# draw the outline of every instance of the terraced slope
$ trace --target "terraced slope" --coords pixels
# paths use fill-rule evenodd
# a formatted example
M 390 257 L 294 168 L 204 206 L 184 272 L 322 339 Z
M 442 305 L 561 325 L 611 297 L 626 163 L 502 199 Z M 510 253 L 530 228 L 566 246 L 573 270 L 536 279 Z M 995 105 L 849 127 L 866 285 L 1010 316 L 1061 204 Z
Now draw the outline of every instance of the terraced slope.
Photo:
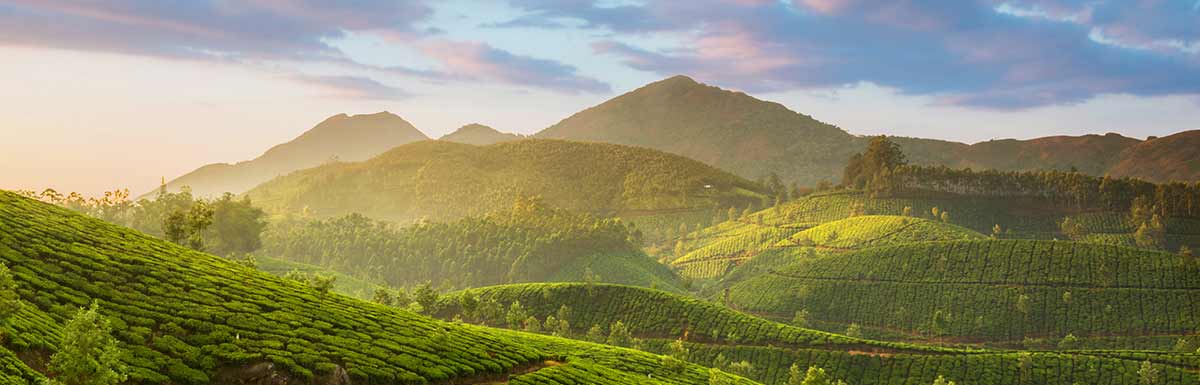
M 732 285 L 729 298 L 733 306 L 743 310 L 785 317 L 801 309 L 808 311 L 812 319 L 844 325 L 855 323 L 871 328 L 909 334 L 913 338 L 971 342 L 1021 341 L 1025 336 L 1057 340 L 1070 333 L 1077 337 L 1123 337 L 1132 341 L 1147 336 L 1162 336 L 1170 340 L 1196 332 L 1200 324 L 1200 266 L 1184 266 L 1177 255 L 1122 247 L 1058 241 L 994 240 L 921 243 L 874 248 L 793 263 Z
M 292 383 L 442 384 L 490 382 L 533 383 L 705 383 L 709 377 L 707 369 L 693 365 L 676 372 L 663 367 L 661 356 L 556 338 L 446 322 L 333 294 L 324 294 L 302 284 L 257 271 L 63 209 L 0 191 L 0 260 L 11 268 L 26 306 L 2 324 L 7 348 L 34 362 L 57 350 L 61 326 L 78 308 L 95 301 L 113 322 L 114 334 L 127 354 L 121 358 L 131 369 L 130 382 L 144 384 L 207 384 L 238 383 L 263 374 Z M 36 378 L 0 350 L 0 379 Z
M 462 297 L 498 302 L 505 306 L 518 301 L 529 314 L 540 321 L 560 313 L 561 306 L 568 306 L 567 317 L 573 338 L 587 338 L 583 333 L 595 324 L 604 329 L 618 321 L 628 326 L 633 336 L 641 339 L 641 349 L 658 352 L 670 352 L 669 344 L 678 339 L 685 340 L 686 359 L 694 363 L 725 367 L 730 363 L 745 361 L 750 364 L 749 377 L 764 383 L 785 384 L 791 364 L 824 367 L 853 384 L 926 384 L 943 375 L 960 383 L 983 384 L 1138 384 L 1137 371 L 1141 361 L 1151 359 L 1161 371 L 1161 383 L 1195 384 L 1196 355 L 1135 352 L 1115 352 L 1027 353 L 939 348 L 917 345 L 863 340 L 775 323 L 711 303 L 649 289 L 614 285 L 554 284 L 518 284 L 472 289 L 443 298 L 442 317 L 462 316 Z M 505 321 L 493 319 L 486 321 L 493 324 Z M 1028 360 L 1028 366 L 1022 368 L 1021 360 Z
M 871 215 L 848 218 L 827 223 L 794 234 L 779 246 L 811 246 L 844 250 L 918 242 L 981 239 L 986 238 L 982 234 L 957 225 L 921 218 L 881 215 Z

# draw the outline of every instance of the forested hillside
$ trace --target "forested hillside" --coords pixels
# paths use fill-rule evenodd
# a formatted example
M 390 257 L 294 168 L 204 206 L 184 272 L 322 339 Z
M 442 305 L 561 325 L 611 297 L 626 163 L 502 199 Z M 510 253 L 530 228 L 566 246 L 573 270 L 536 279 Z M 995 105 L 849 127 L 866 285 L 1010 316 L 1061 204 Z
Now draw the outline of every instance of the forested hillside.
M 658 287 L 671 290 L 679 290 L 671 272 L 648 257 L 639 249 L 640 235 L 618 219 L 605 219 L 549 207 L 537 199 L 518 199 L 507 208 L 476 217 L 469 217 L 443 223 L 423 222 L 408 226 L 399 226 L 373 220 L 357 214 L 324 220 L 296 220 L 274 223 L 265 235 L 263 254 L 298 262 L 314 264 L 397 287 L 407 287 L 430 281 L 437 287 L 466 288 L 515 282 L 580 281 L 587 275 L 602 281 Z
M 94 360 L 109 378 L 127 377 L 130 383 L 160 384 L 256 383 L 268 378 L 283 383 L 348 384 L 352 383 L 439 384 L 492 382 L 537 383 L 697 384 L 713 378 L 734 383 L 750 382 L 690 364 L 668 366 L 660 356 L 572 340 L 437 321 L 410 312 L 327 293 L 322 287 L 272 276 L 214 256 L 204 254 L 63 209 L 0 190 L 0 261 L 11 269 L 19 306 L 0 321 L 8 350 L 0 349 L 0 378 L 12 384 L 38 384 L 47 371 L 59 380 L 79 369 L 58 364 L 69 357 Z M 82 341 L 104 341 L 111 331 L 114 344 L 88 345 L 111 353 L 95 356 L 76 345 Z
M 255 159 L 232 164 L 222 163 L 209 164 L 169 181 L 165 186 L 174 193 L 184 186 L 189 186 L 192 193 L 199 197 L 212 198 L 227 192 L 239 194 L 275 177 L 333 161 L 360 161 L 370 158 L 396 146 L 428 138 L 404 119 L 388 112 L 349 116 L 345 114 L 338 114 L 323 121 L 293 140 L 274 146 Z
M 764 187 L 693 160 L 652 150 L 618 145 L 550 140 L 523 140 L 484 146 L 477 146 L 439 141 L 427 141 L 401 146 L 368 161 L 334 163 L 288 175 L 264 184 L 247 193 L 255 203 L 274 213 L 308 214 L 325 218 L 355 213 L 363 213 L 377 219 L 404 222 L 420 219 L 439 221 L 483 214 L 508 205 L 519 197 L 540 196 L 549 206 L 609 216 L 626 212 L 651 213 L 702 210 L 706 212 L 717 206 L 745 206 L 759 203 L 765 198 Z
M 790 110 L 783 105 L 696 82 L 685 76 L 674 76 L 639 88 L 577 113 L 537 133 L 534 137 L 596 141 L 642 146 L 687 156 L 748 178 L 763 178 L 773 173 L 790 182 L 812 187 L 822 180 L 832 182 L 838 180 L 845 161 L 870 139 L 852 135 L 840 128 Z M 1099 176 L 1107 174 L 1142 177 L 1161 182 L 1172 180 L 1195 180 L 1200 154 L 1193 150 L 1196 134 L 1187 132 L 1146 142 L 1112 133 L 1106 135 L 1056 136 L 1026 140 L 1004 139 L 969 144 L 924 138 L 894 138 L 915 164 L 1012 171 L 1077 169 L 1091 175 Z

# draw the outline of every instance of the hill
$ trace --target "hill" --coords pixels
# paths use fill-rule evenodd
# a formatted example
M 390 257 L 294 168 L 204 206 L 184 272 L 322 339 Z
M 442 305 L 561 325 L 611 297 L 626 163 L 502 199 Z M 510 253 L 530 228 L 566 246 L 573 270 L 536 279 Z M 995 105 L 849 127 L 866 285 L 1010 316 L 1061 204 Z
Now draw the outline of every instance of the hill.
M 339 162 L 293 173 L 261 185 L 246 194 L 257 204 L 275 213 L 300 213 L 306 210 L 319 218 L 358 213 L 385 220 L 408 221 L 420 218 L 439 220 L 482 214 L 500 207 L 507 207 L 518 197 L 538 195 L 551 206 L 582 212 L 612 215 L 628 211 L 672 211 L 758 203 L 762 198 L 762 187 L 733 175 L 690 159 L 653 150 L 619 145 L 549 140 L 524 140 L 484 146 L 477 146 L 439 141 L 424 141 L 401 146 L 364 162 Z
M 675 76 L 642 87 L 575 114 L 537 133 L 534 137 L 608 142 L 653 148 L 693 158 L 749 178 L 761 178 L 775 172 L 786 181 L 811 186 L 822 180 L 839 181 L 845 161 L 865 145 L 867 138 L 850 134 L 842 129 L 788 109 L 780 104 L 703 84 L 685 76 Z M 1195 165 L 1200 157 L 1185 144 L 1194 143 L 1195 134 L 1183 135 L 1188 138 L 1159 139 L 1159 145 L 1176 149 L 1170 157 L 1163 158 L 1150 143 L 1111 133 L 1106 135 L 1056 136 L 1026 140 L 1006 139 L 969 144 L 924 138 L 893 138 L 915 164 L 1013 171 L 1049 169 L 1068 170 L 1073 168 L 1097 176 L 1109 173 L 1149 178 L 1155 180 L 1178 179 L 1197 180 Z M 1155 159 L 1161 159 L 1165 168 L 1155 167 Z
M 784 318 L 799 310 L 806 310 L 814 320 L 846 325 L 854 323 L 870 328 L 907 334 L 910 338 L 968 342 L 1018 342 L 1027 337 L 1056 340 L 1070 334 L 1081 339 L 1092 337 L 1123 337 L 1132 345 L 1138 338 L 1153 336 L 1172 341 L 1195 332 L 1200 320 L 1193 299 L 1200 297 L 1200 266 L 1184 263 L 1178 255 L 1129 248 L 1072 242 L 1017 240 L 975 240 L 908 244 L 867 249 L 795 262 L 734 284 L 728 293 L 732 307 Z
M 504 142 L 519 140 L 524 137 L 516 134 L 499 132 L 493 128 L 476 123 L 463 126 L 454 131 L 439 138 L 439 140 L 466 144 L 481 145 L 486 145 Z
M 25 306 L 2 323 L 7 349 L 0 349 L 0 377 L 13 384 L 34 383 L 42 377 L 28 370 L 58 349 L 64 322 L 81 307 L 95 301 L 111 324 L 122 351 L 121 361 L 129 367 L 130 383 L 163 384 L 257 383 L 267 377 L 276 383 L 319 384 L 382 383 L 413 384 L 443 384 L 501 382 L 521 384 L 621 383 L 697 384 L 709 380 L 709 370 L 689 364 L 677 370 L 665 367 L 661 357 L 636 351 L 558 338 L 438 321 L 410 312 L 319 291 L 311 286 L 260 272 L 63 209 L 0 191 L 0 260 L 10 266 Z M 9 350 L 27 364 L 15 362 Z M 731 376 L 728 381 L 750 383 Z
M 1191 383 L 1198 380 L 1186 368 L 1196 368 L 1186 355 L 1163 353 L 1140 353 L 1124 356 L 1110 352 L 1030 353 L 928 347 L 919 345 L 872 341 L 826 333 L 773 322 L 735 311 L 719 305 L 650 289 L 613 285 L 559 284 L 519 284 L 473 289 L 443 297 L 440 317 L 461 319 L 494 325 L 507 323 L 504 319 L 517 307 L 521 315 L 537 321 L 567 319 L 566 327 L 542 331 L 583 339 L 595 338 L 587 333 L 589 329 L 612 330 L 619 320 L 635 339 L 634 344 L 647 351 L 676 354 L 691 362 L 744 371 L 749 378 L 772 384 L 787 383 L 790 365 L 823 367 L 830 370 L 833 376 L 855 384 L 927 384 L 942 374 L 948 379 L 976 384 L 1053 384 L 1092 383 L 1136 384 L 1140 381 L 1135 374 L 1140 361 L 1147 359 L 1163 363 L 1163 383 Z M 479 311 L 465 311 L 464 303 L 478 303 L 511 310 L 506 314 L 481 315 Z M 677 340 L 682 341 L 683 352 L 669 346 Z M 1021 360 L 1029 360 L 1029 366 L 1022 369 Z
M 264 236 L 262 253 L 299 263 L 314 264 L 375 282 L 401 287 L 432 281 L 437 287 L 462 288 L 517 282 L 546 281 L 582 281 L 587 276 L 601 281 L 659 287 L 678 292 L 676 280 L 672 273 L 639 250 L 637 235 L 620 220 L 599 218 L 549 207 L 535 199 L 523 199 L 510 204 L 511 208 L 447 222 L 427 222 L 401 227 L 355 214 L 326 220 L 277 222 Z
M 794 234 L 780 246 L 811 246 L 836 249 L 853 249 L 918 242 L 981 239 L 986 238 L 982 234 L 953 224 L 922 218 L 887 215 L 870 215 L 848 218 L 823 224 Z
M 1196 149 L 1200 147 L 1200 130 L 1192 130 L 1164 137 L 1147 140 L 1123 151 L 1120 159 L 1110 171 L 1115 176 L 1135 176 L 1158 182 L 1166 182 L 1172 180 L 1186 180 L 1193 181 L 1200 180 L 1200 158 L 1198 158 Z
M 193 194 L 199 197 L 215 197 L 225 192 L 239 194 L 274 177 L 287 174 L 293 171 L 312 167 L 335 160 L 346 161 L 358 161 L 370 158 L 396 146 L 428 138 L 405 120 L 387 111 L 374 114 L 349 116 L 345 114 L 338 114 L 323 121 L 293 140 L 273 147 L 257 158 L 233 164 L 219 163 L 206 165 L 168 182 L 165 186 L 171 191 L 177 191 L 183 186 L 189 186 Z
M 787 179 L 810 185 L 821 179 L 835 180 L 833 176 L 840 175 L 842 164 L 860 147 L 855 137 L 836 127 L 792 111 L 780 104 L 760 100 L 739 92 L 732 92 L 699 83 L 685 76 L 675 76 L 640 88 L 575 114 L 537 133 L 534 137 L 593 141 L 642 146 L 686 156 L 747 177 L 761 177 L 775 171 Z

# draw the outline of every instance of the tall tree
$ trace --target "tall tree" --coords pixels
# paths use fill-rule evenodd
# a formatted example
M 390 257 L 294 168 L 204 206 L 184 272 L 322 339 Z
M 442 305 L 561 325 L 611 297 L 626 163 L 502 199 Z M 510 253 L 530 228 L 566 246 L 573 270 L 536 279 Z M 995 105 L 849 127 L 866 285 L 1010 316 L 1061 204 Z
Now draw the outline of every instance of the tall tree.
M 120 360 L 121 353 L 116 340 L 111 334 L 109 320 L 99 313 L 99 305 L 94 302 L 87 310 L 82 309 L 64 326 L 58 352 L 52 354 L 48 369 L 55 375 L 53 383 L 65 385 L 112 385 L 127 380 L 126 367 Z

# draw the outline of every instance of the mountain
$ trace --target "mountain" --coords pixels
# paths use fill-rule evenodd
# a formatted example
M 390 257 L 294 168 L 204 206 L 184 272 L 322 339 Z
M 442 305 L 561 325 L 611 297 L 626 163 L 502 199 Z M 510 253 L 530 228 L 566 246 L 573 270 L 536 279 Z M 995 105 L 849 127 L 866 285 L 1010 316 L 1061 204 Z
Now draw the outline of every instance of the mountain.
M 274 213 L 309 213 L 322 218 L 358 212 L 372 218 L 393 221 L 421 219 L 442 220 L 487 213 L 501 207 L 510 207 L 517 197 L 539 196 L 552 207 L 608 215 L 631 211 L 665 211 L 758 204 L 764 196 L 760 186 L 729 173 L 687 158 L 649 149 L 611 144 L 545 140 L 522 140 L 485 146 L 479 146 L 441 141 L 424 141 L 402 145 L 367 161 L 331 163 L 287 175 L 263 184 L 246 193 L 255 203 Z
M 868 138 L 853 135 L 837 127 L 790 110 L 780 104 L 755 98 L 745 94 L 703 84 L 685 76 L 675 76 L 642 87 L 575 114 L 537 133 L 535 137 L 609 142 L 653 148 L 693 158 L 749 178 L 761 178 L 775 172 L 785 180 L 811 186 L 822 180 L 839 182 L 844 164 L 852 154 L 862 151 Z M 1198 179 L 1200 153 L 1193 150 L 1200 134 L 1185 133 L 1146 142 L 1112 133 L 1106 135 L 1056 136 L 1026 140 L 1006 139 L 969 144 L 934 139 L 894 137 L 911 162 L 918 164 L 1020 171 L 1042 169 L 1077 170 L 1097 176 L 1110 173 L 1160 180 L 1175 178 Z M 1168 158 L 1160 154 L 1169 148 L 1174 150 Z
M 1132 146 L 1121 153 L 1120 159 L 1110 171 L 1113 176 L 1136 176 L 1145 178 L 1152 181 L 1165 182 L 1172 180 L 1188 180 L 1193 181 L 1200 180 L 1200 130 L 1191 130 L 1164 137 L 1151 139 Z
M 10 267 L 24 306 L 0 323 L 6 343 L 0 347 L 0 377 L 4 384 L 42 385 L 49 355 L 61 349 L 66 322 L 82 307 L 94 302 L 110 324 L 131 384 L 466 384 L 489 383 L 536 384 L 707 384 L 711 375 L 707 368 L 690 364 L 667 366 L 661 356 L 634 350 L 548 336 L 439 321 L 413 312 L 324 292 L 310 284 L 273 276 L 219 257 L 198 252 L 62 208 L 0 190 L 0 261 Z M 752 384 L 747 380 L 718 373 L 718 379 L 738 384 Z
M 183 186 L 190 186 L 194 195 L 205 197 L 217 196 L 225 192 L 241 193 L 274 177 L 336 160 L 345 161 L 362 161 L 401 144 L 428 139 L 425 135 L 399 116 L 386 112 L 351 116 L 340 114 L 330 117 L 291 141 L 274 146 L 255 159 L 234 164 L 217 163 L 204 166 L 168 182 L 166 187 L 174 192 Z
M 468 144 L 481 145 L 485 145 L 518 140 L 524 138 L 520 135 L 509 133 L 502 133 L 488 126 L 482 125 L 477 123 L 473 123 L 459 128 L 455 131 L 440 138 L 437 140 Z
M 534 137 L 606 142 L 647 147 L 681 155 L 704 162 L 746 177 L 760 177 L 774 171 L 787 180 L 796 180 L 803 184 L 813 184 L 822 179 L 836 180 L 846 159 L 861 148 L 862 140 L 836 127 L 790 110 L 780 104 L 757 99 L 743 93 L 729 91 L 699 83 L 685 76 L 675 76 L 640 88 L 580 112 L 538 133 Z

